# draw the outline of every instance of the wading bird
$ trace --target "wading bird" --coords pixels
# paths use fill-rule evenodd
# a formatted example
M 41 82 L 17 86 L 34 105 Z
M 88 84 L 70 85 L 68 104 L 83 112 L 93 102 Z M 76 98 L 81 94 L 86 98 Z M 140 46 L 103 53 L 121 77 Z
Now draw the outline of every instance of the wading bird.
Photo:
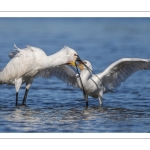
M 86 102 L 86 105 L 88 105 L 88 96 L 95 97 L 93 98 L 98 98 L 99 100 L 100 105 L 102 105 L 102 98 L 104 93 L 111 92 L 116 88 L 121 85 L 121 82 L 123 82 L 131 75 L 137 71 L 144 70 L 150 70 L 150 60 L 146 59 L 134 58 L 123 58 L 113 63 L 102 72 L 98 74 L 93 73 L 92 68 L 92 66 L 90 62 L 86 60 L 82 61 L 77 65 L 80 69 L 80 73 L 81 81 L 78 74 L 71 68 L 67 66 L 65 66 L 67 71 L 64 72 L 59 70 L 62 74 L 57 74 L 57 70 L 53 72 L 54 76 L 55 76 L 72 86 L 78 87 L 83 90 L 82 86 L 83 86 L 85 91 L 84 98 Z
M 57 66 L 65 64 L 75 66 L 75 61 L 79 60 L 78 59 L 78 55 L 76 51 L 66 46 L 59 51 L 52 55 L 48 56 L 46 54 L 42 49 L 36 47 L 30 46 L 25 47 L 27 48 L 22 49 L 18 48 L 14 44 L 15 50 L 8 55 L 11 59 L 8 63 L 0 72 L 0 84 L 15 85 L 16 93 L 16 107 L 18 104 L 18 93 L 21 86 L 24 82 L 26 85 L 26 89 L 22 103 L 22 105 L 26 105 L 26 100 L 29 89 L 35 77 L 46 76 L 45 72 L 46 73 L 48 73 L 50 78 L 51 70 L 51 69 Z

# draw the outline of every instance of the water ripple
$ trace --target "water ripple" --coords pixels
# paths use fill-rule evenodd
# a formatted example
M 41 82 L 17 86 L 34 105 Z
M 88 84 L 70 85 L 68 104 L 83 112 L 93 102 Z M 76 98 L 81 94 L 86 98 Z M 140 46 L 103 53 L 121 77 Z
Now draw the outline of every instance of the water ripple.
M 112 93 L 104 94 L 103 104 L 101 108 L 99 105 L 98 99 L 96 99 L 89 97 L 89 107 L 85 107 L 85 102 L 81 91 L 68 86 L 64 83 L 56 78 L 46 79 L 39 78 L 34 80 L 28 96 L 26 107 L 21 106 L 15 107 L 15 88 L 12 86 L 0 85 L 0 132 L 19 132 L 23 133 L 28 132 L 46 132 L 50 133 L 61 132 L 110 132 L 150 132 L 149 126 L 150 122 L 150 99 L 149 95 L 150 87 L 150 71 L 142 71 L 134 74 L 130 77 L 117 89 Z M 22 48 L 27 44 L 39 47 L 45 50 L 48 55 L 52 54 L 62 48 L 64 45 L 68 45 L 76 50 L 82 59 L 88 59 L 92 63 L 94 72 L 98 73 L 102 71 L 113 62 L 124 57 L 149 58 L 150 54 L 149 50 L 150 46 L 149 42 L 150 36 L 149 32 L 150 28 L 150 18 L 81 18 L 11 18 L 0 18 L 0 46 L 1 50 L 0 59 L 0 68 L 3 68 L 9 60 L 8 53 L 13 50 L 13 45 L 17 43 L 17 46 Z M 25 85 L 23 85 L 19 92 L 19 104 L 21 104 L 24 95 Z

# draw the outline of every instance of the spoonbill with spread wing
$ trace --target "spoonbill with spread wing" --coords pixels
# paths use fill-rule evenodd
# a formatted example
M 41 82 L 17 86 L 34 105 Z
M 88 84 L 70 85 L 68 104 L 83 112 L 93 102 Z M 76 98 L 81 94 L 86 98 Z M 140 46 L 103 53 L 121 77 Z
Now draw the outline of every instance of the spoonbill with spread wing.
M 65 66 L 67 71 L 59 73 L 57 73 L 57 70 L 53 71 L 53 75 L 57 77 L 70 85 L 83 89 L 82 86 L 83 86 L 85 91 L 84 98 L 86 102 L 86 105 L 88 105 L 88 96 L 95 97 L 93 98 L 98 98 L 99 100 L 100 105 L 102 105 L 102 98 L 104 93 L 110 92 L 114 90 L 116 88 L 121 85 L 121 82 L 123 82 L 131 75 L 137 71 L 144 70 L 150 70 L 150 61 L 149 59 L 131 58 L 123 58 L 113 63 L 102 72 L 98 74 L 92 73 L 92 66 L 90 62 L 86 60 L 82 61 L 77 65 L 80 69 L 80 73 L 81 81 L 79 77 L 79 76 L 73 69 L 68 66 Z

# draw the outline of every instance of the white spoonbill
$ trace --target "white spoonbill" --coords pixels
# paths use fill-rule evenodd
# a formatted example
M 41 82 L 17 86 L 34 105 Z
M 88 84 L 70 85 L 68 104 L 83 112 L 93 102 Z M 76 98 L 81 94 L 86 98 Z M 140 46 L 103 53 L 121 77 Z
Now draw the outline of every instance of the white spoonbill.
M 11 59 L 8 63 L 0 72 L 0 84 L 15 85 L 16 93 L 16 107 L 18 104 L 18 93 L 20 88 L 23 83 L 26 83 L 26 89 L 23 100 L 22 105 L 25 105 L 28 92 L 29 89 L 35 77 L 36 76 L 40 77 L 42 73 L 42 71 L 49 69 L 49 75 L 51 73 L 49 68 L 52 68 L 61 65 L 66 64 L 70 65 L 75 66 L 75 61 L 79 60 L 78 59 L 78 55 L 76 51 L 66 46 L 56 53 L 52 55 L 48 56 L 46 54 L 42 49 L 36 47 L 30 46 L 25 47 L 27 48 L 21 49 L 20 49 L 14 45 L 15 49 L 16 50 L 12 52 L 8 55 Z
M 79 87 L 81 90 L 83 85 L 85 92 L 84 98 L 86 102 L 86 105 L 88 105 L 88 96 L 95 97 L 93 98 L 98 98 L 99 100 L 100 105 L 102 105 L 102 98 L 104 93 L 110 92 L 122 84 L 120 83 L 123 82 L 131 75 L 137 71 L 144 70 L 150 70 L 150 61 L 149 59 L 131 58 L 123 58 L 113 63 L 102 72 L 98 74 L 92 73 L 92 66 L 90 62 L 86 60 L 83 61 L 78 64 L 78 66 L 80 69 L 80 73 L 81 81 L 78 74 L 72 69 L 68 66 L 66 66 L 66 71 L 61 74 L 57 74 L 57 70 L 55 74 L 55 71 L 53 72 L 54 76 L 55 76 L 73 86 Z M 82 80 L 82 85 L 81 83 Z

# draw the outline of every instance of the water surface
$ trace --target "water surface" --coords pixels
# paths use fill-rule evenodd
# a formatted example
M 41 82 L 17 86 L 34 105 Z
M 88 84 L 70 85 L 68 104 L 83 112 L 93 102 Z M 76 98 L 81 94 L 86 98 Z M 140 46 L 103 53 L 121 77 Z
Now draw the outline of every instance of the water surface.
M 125 133 L 137 132 L 136 133 L 150 132 L 150 71 L 140 71 L 131 76 L 117 89 L 112 93 L 104 94 L 103 105 L 101 108 L 97 99 L 89 97 L 89 107 L 85 107 L 85 103 L 82 92 L 78 89 L 66 85 L 66 84 L 54 77 L 47 79 L 43 79 L 41 78 L 35 79 L 29 93 L 26 107 L 21 106 L 15 107 L 15 90 L 14 86 L 0 85 L 0 133 L 6 133 L 10 132 L 15 133 L 35 132 L 44 133 L 66 133 L 70 132 L 83 133 L 101 133 L 105 132 L 110 133 L 114 132 Z M 0 18 L 0 68 L 3 68 L 9 60 L 8 55 L 13 49 L 13 45 L 16 44 L 19 48 L 23 48 L 27 45 L 30 45 L 38 47 L 42 49 L 49 55 L 50 55 L 56 52 L 66 45 L 76 50 L 81 58 L 88 60 L 92 63 L 94 72 L 99 73 L 116 60 L 126 57 L 150 58 L 150 18 Z M 19 92 L 19 103 L 21 104 L 25 88 L 23 84 Z

